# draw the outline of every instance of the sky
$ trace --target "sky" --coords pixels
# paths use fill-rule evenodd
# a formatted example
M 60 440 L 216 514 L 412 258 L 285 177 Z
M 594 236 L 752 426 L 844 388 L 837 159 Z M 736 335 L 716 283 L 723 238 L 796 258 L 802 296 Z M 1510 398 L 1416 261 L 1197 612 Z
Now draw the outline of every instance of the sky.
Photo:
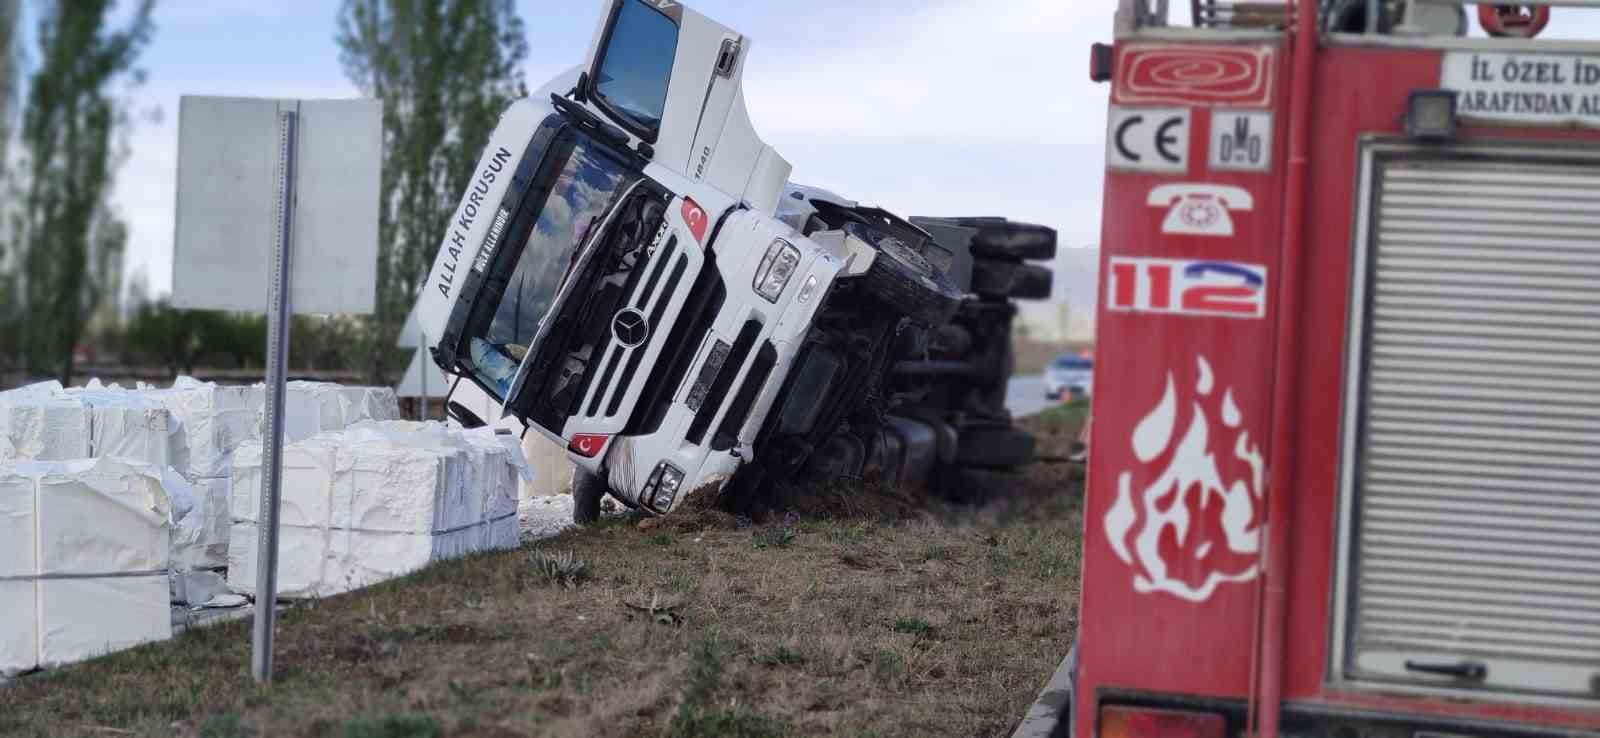
M 758 132 L 794 165 L 793 181 L 820 186 L 904 215 L 998 215 L 1055 226 L 1064 246 L 1093 246 L 1098 238 L 1107 88 L 1087 80 L 1089 44 L 1110 38 L 1115 0 L 815 0 L 803 3 L 703 0 L 690 6 L 744 33 L 751 41 L 744 82 L 751 118 Z M 335 42 L 337 0 L 163 0 L 155 10 L 156 35 L 140 61 L 148 82 L 129 93 L 137 116 L 128 138 L 129 155 L 118 174 L 112 205 L 130 225 L 127 275 L 143 271 L 154 294 L 166 293 L 171 286 L 178 103 L 181 94 L 342 99 L 360 94 L 344 76 Z M 530 46 L 525 71 L 529 89 L 581 62 L 605 0 L 523 0 L 518 3 Z

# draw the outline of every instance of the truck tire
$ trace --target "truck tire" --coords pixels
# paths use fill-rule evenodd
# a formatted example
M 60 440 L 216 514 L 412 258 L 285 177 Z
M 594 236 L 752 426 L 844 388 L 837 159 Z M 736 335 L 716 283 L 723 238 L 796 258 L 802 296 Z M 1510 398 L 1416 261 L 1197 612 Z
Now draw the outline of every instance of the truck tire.
M 992 298 L 1039 299 L 1049 299 L 1052 293 L 1053 273 L 1045 267 L 1017 262 L 992 259 L 979 259 L 974 261 L 972 273 L 972 291 L 980 296 Z
M 574 522 L 580 525 L 589 525 L 599 520 L 602 500 L 609 490 L 604 479 L 581 468 L 576 468 L 573 473 L 571 483 L 571 492 L 574 503 L 573 514 Z
M 1014 468 L 1032 463 L 1035 459 L 1035 439 L 1033 435 L 1014 427 L 996 426 L 963 429 L 960 434 L 956 462 L 962 465 L 989 468 Z
M 976 222 L 977 232 L 972 239 L 972 253 L 979 257 L 997 257 L 1026 260 L 1049 260 L 1055 258 L 1057 251 L 1057 235 L 1055 230 L 1045 226 L 1025 223 L 1003 222 Z
M 860 279 L 867 292 L 890 307 L 920 322 L 936 327 L 948 323 L 960 307 L 962 295 L 945 274 L 936 269 L 927 259 L 897 238 L 885 236 L 876 241 L 877 256 L 868 270 Z

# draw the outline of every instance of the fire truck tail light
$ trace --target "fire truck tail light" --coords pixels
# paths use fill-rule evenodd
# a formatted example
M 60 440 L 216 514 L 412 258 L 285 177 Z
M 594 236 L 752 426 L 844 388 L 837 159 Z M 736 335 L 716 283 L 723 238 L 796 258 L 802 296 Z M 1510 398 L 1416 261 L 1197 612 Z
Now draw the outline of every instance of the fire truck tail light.
M 1177 710 L 1115 706 L 1108 706 L 1101 709 L 1099 738 L 1224 738 L 1225 722 L 1221 715 L 1209 713 Z

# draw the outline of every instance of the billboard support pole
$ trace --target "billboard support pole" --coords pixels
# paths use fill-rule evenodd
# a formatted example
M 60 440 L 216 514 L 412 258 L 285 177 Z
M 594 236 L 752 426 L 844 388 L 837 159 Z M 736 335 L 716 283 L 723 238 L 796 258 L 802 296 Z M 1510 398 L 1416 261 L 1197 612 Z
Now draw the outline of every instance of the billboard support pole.
M 282 464 L 283 429 L 290 322 L 290 284 L 295 195 L 297 112 L 281 112 L 279 119 L 277 230 L 270 269 L 267 348 L 266 411 L 263 444 L 263 477 L 260 497 L 254 626 L 252 652 L 252 672 L 257 683 L 266 684 L 272 682 Z

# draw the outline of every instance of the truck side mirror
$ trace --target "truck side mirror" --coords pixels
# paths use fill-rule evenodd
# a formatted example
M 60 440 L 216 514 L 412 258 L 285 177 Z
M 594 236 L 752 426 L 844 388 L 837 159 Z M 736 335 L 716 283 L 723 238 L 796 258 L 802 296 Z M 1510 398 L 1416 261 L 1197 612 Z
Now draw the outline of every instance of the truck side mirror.
M 467 429 L 473 429 L 487 426 L 486 422 L 470 410 L 458 402 L 449 401 L 446 408 L 448 415 Z

